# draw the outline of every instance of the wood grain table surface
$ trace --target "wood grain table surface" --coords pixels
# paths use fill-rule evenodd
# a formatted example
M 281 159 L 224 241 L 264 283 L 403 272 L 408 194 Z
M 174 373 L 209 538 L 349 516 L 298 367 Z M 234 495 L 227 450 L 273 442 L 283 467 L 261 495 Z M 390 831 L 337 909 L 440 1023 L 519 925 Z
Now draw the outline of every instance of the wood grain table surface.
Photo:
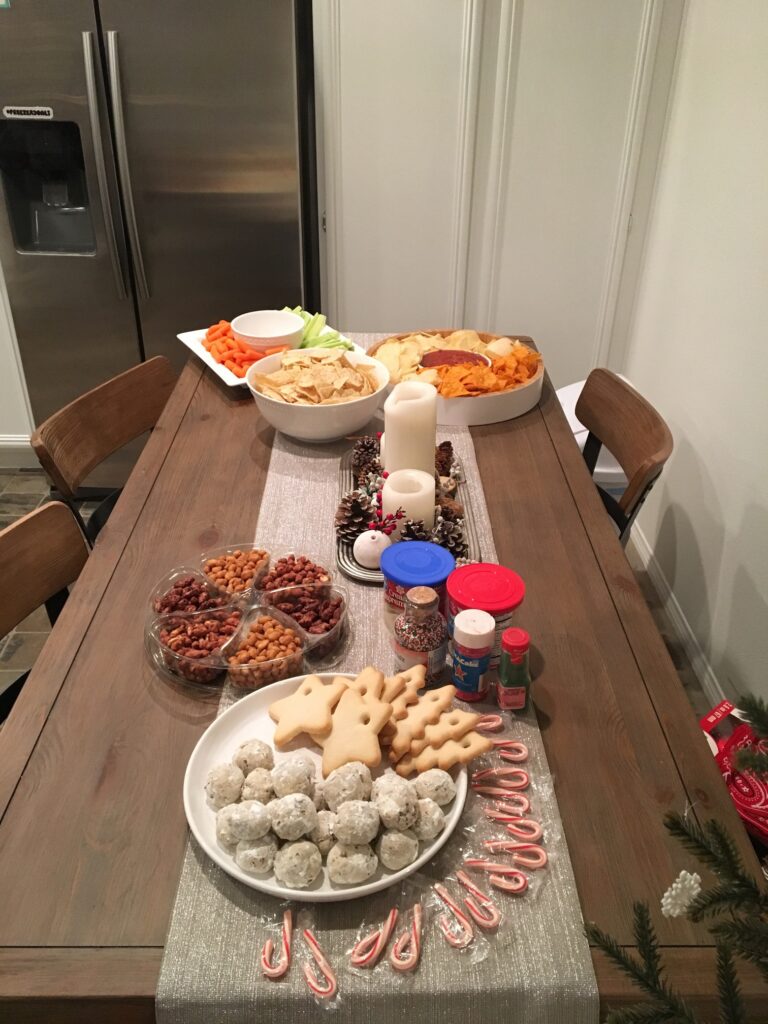
M 0 737 L 0 1018 L 17 1023 L 153 1022 L 155 989 L 187 835 L 180 789 L 187 760 L 198 737 L 215 715 L 216 701 L 177 690 L 157 676 L 142 648 L 149 594 L 158 578 L 174 565 L 195 564 L 201 550 L 228 542 L 251 542 L 274 436 L 245 392 L 226 389 L 195 361 L 188 364 L 20 697 Z M 528 594 L 517 621 L 533 635 L 534 696 L 584 913 L 631 947 L 632 900 L 645 898 L 656 911 L 662 891 L 693 861 L 666 834 L 661 818 L 670 809 L 721 819 L 740 840 L 742 853 L 757 876 L 758 867 L 672 665 L 548 381 L 539 407 L 518 420 L 472 430 L 500 560 L 524 576 Z M 654 918 L 673 980 L 699 1008 L 715 1008 L 714 950 L 705 927 Z M 634 1001 L 635 991 L 596 951 L 593 957 L 604 1009 Z M 765 995 L 755 972 L 743 972 L 744 992 L 756 1021 Z

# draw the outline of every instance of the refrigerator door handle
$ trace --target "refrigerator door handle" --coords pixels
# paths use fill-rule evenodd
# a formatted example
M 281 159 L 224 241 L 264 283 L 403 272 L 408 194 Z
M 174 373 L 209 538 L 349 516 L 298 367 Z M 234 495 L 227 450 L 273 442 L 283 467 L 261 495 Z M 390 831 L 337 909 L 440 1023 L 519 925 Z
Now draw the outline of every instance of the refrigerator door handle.
M 114 274 L 116 287 L 119 299 L 126 299 L 127 293 L 123 268 L 118 247 L 117 235 L 109 190 L 102 140 L 95 66 L 93 32 L 83 31 L 82 38 L 87 101 L 97 179 L 103 214 L 103 219 L 107 245 Z
M 118 171 L 122 189 L 126 223 L 132 256 L 135 277 L 140 298 L 148 299 L 150 295 L 143 259 L 135 212 L 126 141 L 118 46 L 118 32 L 109 30 L 106 34 L 110 97 L 111 99 Z

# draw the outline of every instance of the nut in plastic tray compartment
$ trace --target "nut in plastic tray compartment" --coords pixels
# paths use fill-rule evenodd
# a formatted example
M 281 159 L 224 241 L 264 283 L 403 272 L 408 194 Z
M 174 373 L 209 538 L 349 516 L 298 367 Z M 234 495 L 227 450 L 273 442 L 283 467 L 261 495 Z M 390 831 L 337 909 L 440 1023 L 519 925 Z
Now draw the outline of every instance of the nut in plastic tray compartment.
M 241 625 L 242 613 L 238 608 L 226 607 L 191 613 L 174 613 L 159 617 L 148 630 L 147 641 L 150 652 L 155 661 L 159 660 L 172 673 L 194 683 L 211 685 L 226 669 L 225 652 Z
M 249 594 L 260 582 L 266 573 L 270 562 L 270 553 L 264 549 L 254 547 L 250 544 L 231 545 L 206 552 L 201 555 L 201 569 L 204 574 L 219 590 L 236 598 Z
M 271 591 L 302 585 L 313 585 L 332 582 L 333 572 L 324 564 L 324 560 L 317 558 L 311 553 L 291 549 L 287 551 L 273 552 L 269 572 L 259 580 L 256 588 L 262 592 Z
M 223 593 L 214 585 L 210 579 L 197 569 L 188 567 L 178 567 L 169 572 L 158 581 L 151 594 L 149 605 L 149 617 L 152 621 L 159 616 L 175 613 L 191 613 L 224 606 L 232 600 L 231 596 Z
M 297 627 L 303 637 L 307 661 L 314 662 L 327 657 L 337 649 L 346 634 L 348 607 L 348 593 L 346 589 L 329 583 L 305 584 L 262 593 L 263 602 L 288 616 Z
M 304 639 L 292 619 L 271 606 L 262 606 L 254 609 L 248 614 L 227 654 L 229 677 L 233 685 L 245 689 L 257 689 L 270 683 L 301 674 L 303 669 Z

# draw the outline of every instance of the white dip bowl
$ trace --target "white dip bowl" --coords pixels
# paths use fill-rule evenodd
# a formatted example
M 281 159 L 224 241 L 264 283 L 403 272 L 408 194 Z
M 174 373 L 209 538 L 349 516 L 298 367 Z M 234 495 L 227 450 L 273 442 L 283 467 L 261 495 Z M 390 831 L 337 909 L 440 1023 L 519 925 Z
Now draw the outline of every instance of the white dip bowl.
M 262 349 L 280 345 L 287 345 L 292 348 L 300 347 L 305 325 L 302 317 L 292 312 L 275 310 L 260 310 L 240 314 L 231 321 L 231 328 L 235 338 L 256 349 Z

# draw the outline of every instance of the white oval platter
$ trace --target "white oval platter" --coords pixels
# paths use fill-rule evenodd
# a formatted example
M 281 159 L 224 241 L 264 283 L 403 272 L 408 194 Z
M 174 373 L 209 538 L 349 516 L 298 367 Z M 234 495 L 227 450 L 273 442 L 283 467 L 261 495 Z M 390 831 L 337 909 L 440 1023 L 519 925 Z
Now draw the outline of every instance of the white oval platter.
M 188 762 L 183 785 L 183 801 L 189 828 L 206 854 L 228 874 L 246 885 L 277 898 L 308 902 L 334 902 L 359 898 L 385 889 L 409 876 L 434 857 L 447 841 L 459 822 L 467 794 L 467 768 L 459 765 L 451 771 L 457 790 L 455 800 L 445 808 L 446 827 L 433 841 L 420 843 L 420 853 L 415 861 L 400 871 L 390 872 L 380 866 L 372 879 L 358 886 L 339 886 L 328 879 L 325 867 L 312 886 L 306 889 L 291 889 L 279 883 L 272 873 L 262 876 L 252 875 L 239 868 L 229 850 L 218 842 L 215 829 L 216 813 L 208 803 L 204 789 L 208 773 L 215 765 L 230 761 L 240 743 L 253 738 L 260 739 L 273 747 L 274 724 L 267 711 L 273 702 L 294 692 L 305 677 L 299 676 L 274 683 L 245 696 L 214 721 L 200 738 Z M 296 745 L 284 751 L 275 751 L 275 763 L 301 750 L 310 754 L 317 765 L 317 779 L 321 778 L 321 751 L 313 745 L 302 746 L 297 738 Z M 327 682 L 340 675 L 352 679 L 355 675 L 340 673 L 320 673 L 320 678 Z M 372 773 L 374 778 L 388 767 L 385 762 Z

